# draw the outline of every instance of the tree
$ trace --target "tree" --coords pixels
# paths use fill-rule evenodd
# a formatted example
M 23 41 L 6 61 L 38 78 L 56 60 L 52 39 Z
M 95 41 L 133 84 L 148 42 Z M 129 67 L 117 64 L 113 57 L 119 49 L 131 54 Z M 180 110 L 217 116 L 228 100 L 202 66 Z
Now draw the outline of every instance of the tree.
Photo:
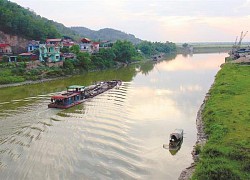
M 69 47 L 64 47 L 60 49 L 60 52 L 65 53 L 69 53 L 70 51 Z
M 63 67 L 65 70 L 67 74 L 71 74 L 74 70 L 74 65 L 72 61 L 70 60 L 65 60 L 63 63 Z
M 112 49 L 110 48 L 108 49 L 100 49 L 99 53 L 95 54 L 94 53 L 91 57 L 91 62 L 93 66 L 97 67 L 102 69 L 112 67 L 114 64 L 114 60 L 116 56 L 115 55 Z
M 105 62 L 108 62 L 112 64 L 114 63 L 114 58 L 115 60 L 116 56 L 114 52 L 111 48 L 107 48 L 109 49 L 100 49 L 99 54 L 102 59 L 104 59 Z
M 137 54 L 137 52 L 134 45 L 131 42 L 127 41 L 123 41 L 117 40 L 119 41 L 116 41 L 112 47 L 112 49 L 116 57 L 115 58 L 116 61 L 118 61 L 122 62 L 127 63 L 131 62 L 131 58 Z
M 86 52 L 79 52 L 77 55 L 78 62 L 78 66 L 82 68 L 88 69 L 91 62 L 90 54 Z
M 72 45 L 74 46 L 70 47 L 70 52 L 75 53 L 73 54 L 78 54 L 80 52 L 80 48 L 79 45 Z
M 186 43 L 182 44 L 183 49 L 184 48 L 187 48 L 189 45 Z
M 149 56 L 154 54 L 155 52 L 155 48 L 153 44 L 154 43 L 152 43 L 148 41 L 143 41 L 139 44 L 138 44 L 137 48 L 138 46 L 138 48 L 143 54 L 148 55 L 149 55 Z
M 9 62 L 9 57 L 7 56 L 3 56 L 2 59 L 3 62 Z

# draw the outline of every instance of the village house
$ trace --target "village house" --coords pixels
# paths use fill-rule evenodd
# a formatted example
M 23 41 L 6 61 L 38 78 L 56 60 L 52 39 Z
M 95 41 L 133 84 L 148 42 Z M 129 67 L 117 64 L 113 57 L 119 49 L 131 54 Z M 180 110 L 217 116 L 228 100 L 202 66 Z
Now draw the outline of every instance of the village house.
M 99 44 L 101 43 L 97 42 L 93 42 L 89 39 L 87 38 L 83 38 L 82 40 L 81 38 L 81 43 L 79 44 L 80 48 L 80 51 L 85 52 L 91 53 L 95 53 L 99 52 Z
M 80 51 L 87 52 L 91 52 L 91 40 L 87 38 L 83 38 L 82 40 L 81 38 L 81 43 L 79 44 L 80 46 Z
M 102 48 L 106 48 L 104 49 L 108 48 L 111 48 L 113 46 L 113 42 L 109 41 L 104 41 L 100 42 L 100 43 L 99 47 Z
M 12 54 L 12 49 L 10 45 L 8 44 L 0 44 L 0 55 L 7 55 Z
M 99 47 L 100 43 L 98 42 L 92 42 L 92 47 L 91 45 L 92 51 L 92 53 L 98 53 L 99 51 Z
M 35 54 L 31 52 L 25 52 L 27 53 L 22 53 L 18 55 L 20 56 L 27 59 L 28 60 L 33 60 L 33 61 L 38 59 L 38 56 Z
M 60 49 L 62 46 L 62 40 L 60 39 L 47 39 L 45 44 L 40 44 L 39 47 L 39 60 L 43 62 L 45 61 L 50 62 L 57 62 L 61 61 L 60 50 Z
M 39 47 L 40 41 L 37 41 L 33 40 L 29 42 L 27 52 L 33 52 L 37 49 L 39 49 Z
M 58 46 L 63 47 L 63 42 L 62 44 L 63 40 L 61 39 L 47 39 L 46 41 L 46 45 L 47 44 Z
M 63 47 L 66 47 L 70 48 L 74 45 L 76 45 L 76 44 L 72 39 L 68 38 L 64 38 L 62 42 Z

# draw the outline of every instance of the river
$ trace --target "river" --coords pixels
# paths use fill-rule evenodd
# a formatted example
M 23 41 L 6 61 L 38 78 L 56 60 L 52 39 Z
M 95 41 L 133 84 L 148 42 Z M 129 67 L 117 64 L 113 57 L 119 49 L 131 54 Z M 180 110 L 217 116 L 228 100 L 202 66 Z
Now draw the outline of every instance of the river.
M 5 88 L 0 89 L 0 179 L 138 179 L 177 179 L 182 170 L 189 166 L 192 161 L 191 151 L 196 140 L 196 114 L 217 73 L 227 54 L 223 53 L 215 53 L 213 54 L 195 54 L 191 56 L 177 55 L 155 63 L 150 62 L 132 65 L 120 69 L 95 72 L 54 81 L 37 84 Z M 65 110 L 51 109 L 47 108 L 51 96 L 64 91 L 66 86 L 75 84 L 84 85 L 89 85 L 93 82 L 112 79 L 122 79 L 124 84 L 118 89 L 112 89 L 75 107 Z M 174 152 L 168 150 L 169 134 L 176 128 L 184 128 L 184 140 L 179 150 Z

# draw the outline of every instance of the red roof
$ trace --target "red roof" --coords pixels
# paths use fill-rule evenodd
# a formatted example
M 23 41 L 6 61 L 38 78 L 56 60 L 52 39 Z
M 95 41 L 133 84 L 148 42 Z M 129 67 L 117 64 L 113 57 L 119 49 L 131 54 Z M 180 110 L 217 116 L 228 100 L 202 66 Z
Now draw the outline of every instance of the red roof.
M 0 44 L 0 48 L 4 48 L 11 45 L 8 44 Z
M 72 46 L 76 43 L 73 42 L 63 42 L 63 46 Z
M 97 45 L 101 43 L 98 42 L 92 42 L 93 45 Z
M 91 40 L 87 38 L 83 38 L 81 41 L 84 43 L 88 43 L 92 41 Z
M 63 95 L 65 94 L 60 95 L 56 95 L 51 97 L 51 99 L 54 99 L 59 100 L 57 99 L 61 100 L 59 99 L 64 99 L 78 95 L 80 94 L 77 93 L 74 93 L 70 94 L 66 95 L 68 94 Z

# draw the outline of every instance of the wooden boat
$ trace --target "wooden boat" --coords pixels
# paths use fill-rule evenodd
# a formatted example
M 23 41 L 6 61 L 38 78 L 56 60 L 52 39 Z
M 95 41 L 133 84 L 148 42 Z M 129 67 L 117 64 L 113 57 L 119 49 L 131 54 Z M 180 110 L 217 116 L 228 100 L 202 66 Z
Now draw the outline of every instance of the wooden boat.
M 122 84 L 123 83 L 119 80 L 114 80 L 110 81 L 106 81 L 97 83 L 96 84 L 85 87 L 85 86 L 74 85 L 67 87 L 67 92 L 62 94 L 52 96 L 51 99 L 51 103 L 47 106 L 50 108 L 55 108 L 66 109 L 84 102 L 86 99 L 91 98 L 108 90 Z
M 179 145 L 183 139 L 183 129 L 175 129 L 175 130 L 174 132 L 170 134 L 170 138 L 169 147 L 175 147 Z
M 175 129 L 175 131 L 174 132 L 170 134 L 170 140 L 168 146 L 167 144 L 163 144 L 163 148 L 168 149 L 171 154 L 171 155 L 175 155 L 180 149 L 183 142 L 183 129 Z

